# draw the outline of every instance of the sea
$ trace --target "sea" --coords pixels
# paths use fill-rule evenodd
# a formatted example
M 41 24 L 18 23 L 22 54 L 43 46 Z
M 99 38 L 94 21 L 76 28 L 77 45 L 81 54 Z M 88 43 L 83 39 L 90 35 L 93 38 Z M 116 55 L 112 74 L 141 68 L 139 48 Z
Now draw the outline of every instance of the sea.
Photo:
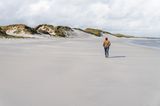
M 140 40 L 138 37 L 137 39 L 133 39 L 129 42 L 133 44 L 142 46 L 151 48 L 160 49 L 160 38 L 142 38 L 144 39 L 140 38 Z

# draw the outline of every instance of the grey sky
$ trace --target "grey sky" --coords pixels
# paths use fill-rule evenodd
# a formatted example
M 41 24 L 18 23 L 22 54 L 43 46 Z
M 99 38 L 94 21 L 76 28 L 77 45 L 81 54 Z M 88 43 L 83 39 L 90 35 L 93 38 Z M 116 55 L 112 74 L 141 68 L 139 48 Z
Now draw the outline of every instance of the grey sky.
M 0 25 L 4 25 L 18 23 L 23 23 L 25 24 L 34 26 L 38 24 L 46 23 L 56 25 L 68 25 L 72 27 L 82 27 L 80 28 L 92 27 L 104 29 L 112 32 L 116 32 L 134 35 L 145 36 L 160 36 L 160 0 L 0 0 Z

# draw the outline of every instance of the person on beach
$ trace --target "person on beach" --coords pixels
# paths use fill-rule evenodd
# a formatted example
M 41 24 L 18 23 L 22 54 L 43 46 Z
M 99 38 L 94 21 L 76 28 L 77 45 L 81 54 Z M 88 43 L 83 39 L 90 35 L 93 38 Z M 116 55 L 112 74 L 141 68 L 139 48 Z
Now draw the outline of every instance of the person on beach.
M 109 57 L 109 48 L 111 44 L 111 42 L 109 41 L 107 37 L 106 37 L 103 43 L 103 45 L 105 52 L 105 57 Z

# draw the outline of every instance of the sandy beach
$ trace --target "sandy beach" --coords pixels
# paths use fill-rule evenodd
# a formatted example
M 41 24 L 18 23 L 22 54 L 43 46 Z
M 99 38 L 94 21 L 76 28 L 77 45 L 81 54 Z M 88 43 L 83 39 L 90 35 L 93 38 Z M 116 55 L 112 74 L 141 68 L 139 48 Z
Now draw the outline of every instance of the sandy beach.
M 160 57 L 160 50 L 136 46 L 127 44 L 123 42 L 123 40 L 112 38 L 111 39 L 112 44 L 110 50 L 110 57 L 105 59 L 104 52 L 102 45 L 103 38 L 74 38 L 72 39 L 54 39 L 50 40 L 48 39 L 38 40 L 22 39 L 18 40 L 10 39 L 1 39 L 0 42 L 0 106 L 159 106 L 160 104 Z

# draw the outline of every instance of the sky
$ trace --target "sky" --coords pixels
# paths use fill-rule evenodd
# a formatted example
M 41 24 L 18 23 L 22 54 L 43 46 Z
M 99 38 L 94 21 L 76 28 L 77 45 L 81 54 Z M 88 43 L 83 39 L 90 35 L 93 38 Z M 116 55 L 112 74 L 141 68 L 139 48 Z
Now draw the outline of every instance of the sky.
M 33 27 L 39 25 L 37 24 L 42 24 L 47 23 L 45 24 L 60 25 L 66 25 L 72 27 L 85 28 L 89 27 L 102 29 L 114 33 L 121 33 L 130 35 L 141 36 L 147 36 L 160 37 L 160 0 L 0 0 L 0 25 L 16 24 L 19 23 L 25 24 Z

